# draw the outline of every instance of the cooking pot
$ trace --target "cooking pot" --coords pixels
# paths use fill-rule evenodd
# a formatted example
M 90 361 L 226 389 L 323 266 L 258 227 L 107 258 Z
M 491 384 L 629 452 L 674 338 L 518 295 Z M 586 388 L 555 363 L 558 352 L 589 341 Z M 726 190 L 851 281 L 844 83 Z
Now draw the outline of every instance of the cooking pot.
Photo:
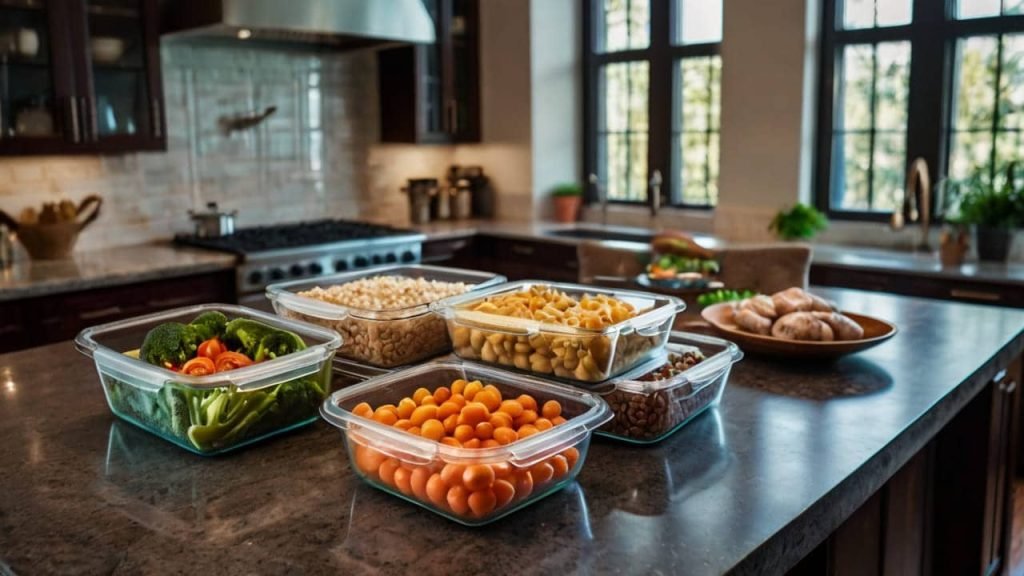
M 220 211 L 216 202 L 208 202 L 206 206 L 207 210 L 202 212 L 189 211 L 190 216 L 195 225 L 195 236 L 202 238 L 206 238 L 228 236 L 234 234 L 236 211 Z

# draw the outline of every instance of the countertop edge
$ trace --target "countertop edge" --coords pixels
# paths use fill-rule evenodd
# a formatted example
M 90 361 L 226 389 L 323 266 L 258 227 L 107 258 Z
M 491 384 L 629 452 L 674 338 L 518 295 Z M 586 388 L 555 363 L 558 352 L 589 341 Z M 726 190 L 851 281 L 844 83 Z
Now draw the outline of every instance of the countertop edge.
M 787 573 L 837 529 L 921 450 L 971 401 L 998 372 L 999 366 L 1007 364 L 1024 352 L 1024 329 L 994 354 L 971 375 L 947 394 L 853 473 L 844 479 L 783 529 L 772 535 L 750 554 L 730 570 L 729 574 L 747 575 L 778 574 Z
M 95 289 L 119 286 L 165 278 L 177 278 L 204 273 L 231 270 L 237 266 L 236 261 L 226 261 L 220 262 L 208 262 L 178 265 L 138 272 L 129 272 L 85 279 L 60 278 L 36 283 L 29 285 L 0 289 L 0 302 L 4 302 L 48 296 Z

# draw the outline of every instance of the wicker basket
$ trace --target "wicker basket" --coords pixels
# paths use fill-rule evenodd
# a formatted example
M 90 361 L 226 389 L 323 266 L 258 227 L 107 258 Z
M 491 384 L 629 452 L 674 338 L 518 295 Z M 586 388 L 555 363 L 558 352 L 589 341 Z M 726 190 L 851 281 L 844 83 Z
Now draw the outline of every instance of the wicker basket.
M 39 260 L 54 260 L 67 258 L 72 252 L 79 233 L 99 216 L 102 199 L 98 196 L 93 195 L 84 199 L 77 208 L 75 220 L 49 224 L 32 224 L 16 223 L 14 219 L 5 214 L 0 216 L 0 220 L 10 225 L 15 231 L 19 240 L 25 247 L 32 259 Z M 84 213 L 86 217 L 81 219 Z

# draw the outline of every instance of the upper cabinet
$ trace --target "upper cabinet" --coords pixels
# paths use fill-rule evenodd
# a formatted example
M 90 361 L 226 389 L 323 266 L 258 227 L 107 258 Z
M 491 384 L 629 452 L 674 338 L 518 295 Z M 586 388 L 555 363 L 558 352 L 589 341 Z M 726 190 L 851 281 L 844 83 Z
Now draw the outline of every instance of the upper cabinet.
M 39 154 L 115 153 L 166 149 L 162 87 L 160 66 L 157 0 L 0 0 L 0 155 Z
M 383 142 L 439 143 L 478 142 L 480 137 L 479 56 L 479 0 L 425 0 L 425 5 L 435 23 L 436 39 L 435 44 L 386 49 L 378 52 L 379 83 L 381 118 L 381 137 Z

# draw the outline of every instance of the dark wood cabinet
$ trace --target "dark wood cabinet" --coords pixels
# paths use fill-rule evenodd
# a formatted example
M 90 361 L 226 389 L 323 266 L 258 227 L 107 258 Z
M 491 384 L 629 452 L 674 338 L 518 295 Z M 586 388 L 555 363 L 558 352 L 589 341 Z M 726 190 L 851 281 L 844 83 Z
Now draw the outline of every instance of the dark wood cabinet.
M 423 250 L 423 262 L 428 263 L 469 268 L 493 272 L 506 276 L 509 280 L 544 279 L 560 282 L 576 282 L 578 278 L 578 260 L 575 246 L 570 244 L 489 236 L 484 233 L 468 238 L 439 240 L 425 243 Z
M 1020 287 L 977 280 L 961 279 L 946 279 L 899 272 L 880 272 L 817 264 L 812 264 L 810 271 L 810 283 L 814 285 L 831 286 L 892 293 L 904 295 L 989 305 L 1024 308 L 1024 291 Z
M 1015 467 L 1019 430 L 1021 360 L 1019 356 L 1002 371 L 928 444 L 859 508 L 822 544 L 791 570 L 789 574 L 879 574 L 883 575 L 944 574 L 985 576 L 1010 573 Z
M 178 307 L 213 302 L 233 302 L 236 298 L 234 269 L 221 272 L 209 273 L 136 283 L 6 302 L 0 302 L 0 353 L 13 351 L 74 338 L 79 331 L 90 326 Z
M 45 154 L 92 154 L 167 149 L 160 59 L 157 0 L 0 0 L 0 155 Z
M 378 51 L 378 66 L 382 141 L 408 143 L 445 143 L 476 142 L 480 140 L 479 45 L 479 0 L 425 0 L 424 4 L 435 23 L 436 42 L 430 45 L 410 46 Z

